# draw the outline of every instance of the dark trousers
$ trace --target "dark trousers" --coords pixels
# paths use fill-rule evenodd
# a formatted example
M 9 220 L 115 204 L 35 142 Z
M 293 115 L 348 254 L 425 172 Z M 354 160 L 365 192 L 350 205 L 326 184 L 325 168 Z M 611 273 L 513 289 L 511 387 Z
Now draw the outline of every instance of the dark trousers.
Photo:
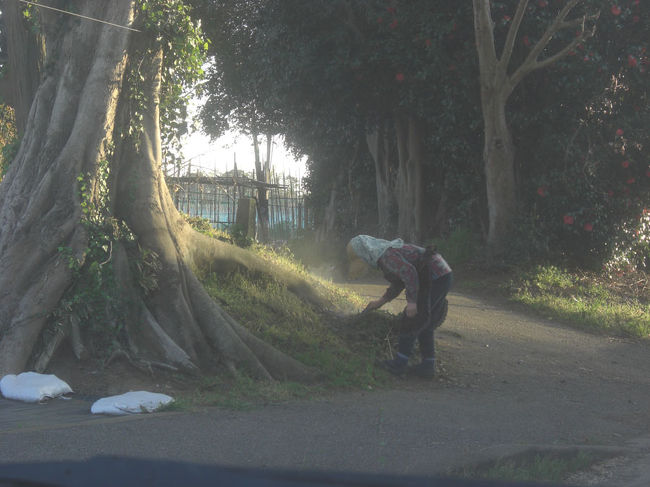
M 446 319 L 447 305 L 446 295 L 451 288 L 453 280 L 452 272 L 430 282 L 429 292 L 419 293 L 417 305 L 418 313 L 413 319 L 402 315 L 402 327 L 399 337 L 398 351 L 402 356 L 410 357 L 417 339 L 422 359 L 435 359 L 434 338 L 434 331 Z

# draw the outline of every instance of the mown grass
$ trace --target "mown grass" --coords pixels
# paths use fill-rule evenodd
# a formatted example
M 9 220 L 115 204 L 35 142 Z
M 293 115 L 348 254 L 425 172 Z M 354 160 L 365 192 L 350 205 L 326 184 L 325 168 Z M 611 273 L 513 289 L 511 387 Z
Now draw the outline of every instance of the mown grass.
M 484 479 L 517 482 L 561 482 L 572 474 L 587 468 L 599 460 L 596 456 L 584 451 L 566 453 L 548 452 L 531 452 L 505 459 L 500 460 L 476 467 L 463 469 L 452 472 L 452 476 L 474 479 Z
M 511 299 L 545 316 L 576 326 L 593 331 L 606 333 L 620 336 L 641 338 L 650 337 L 650 304 L 645 296 L 639 293 L 622 291 L 604 278 L 595 275 L 571 273 L 554 266 L 540 266 L 514 277 L 507 288 Z
M 375 369 L 376 360 L 388 356 L 393 333 L 394 317 L 388 313 L 377 311 L 365 314 L 359 314 L 365 303 L 360 297 L 329 282 L 311 275 L 286 249 L 278 251 L 271 248 L 255 244 L 250 248 L 266 260 L 307 280 L 329 304 L 328 309 L 321 309 L 304 301 L 271 276 L 267 274 L 236 271 L 226 274 L 205 274 L 200 277 L 208 293 L 230 314 L 240 323 L 260 338 L 283 352 L 320 372 L 322 380 L 314 384 L 301 384 L 283 381 L 267 382 L 253 380 L 243 371 L 230 375 L 203 377 L 174 404 L 168 406 L 165 410 L 185 409 L 205 405 L 214 405 L 234 409 L 245 409 L 261 404 L 308 397 L 335 390 L 356 388 L 373 389 L 387 383 L 389 379 L 385 371 Z
M 287 381 L 277 381 L 273 382 L 257 381 L 242 372 L 237 372 L 233 375 L 214 375 L 201 377 L 193 389 L 179 396 L 172 402 L 159 409 L 162 412 L 184 411 L 198 408 L 204 406 L 215 406 L 233 410 L 249 410 L 264 404 L 275 403 L 311 397 L 326 390 L 321 384 L 303 384 Z

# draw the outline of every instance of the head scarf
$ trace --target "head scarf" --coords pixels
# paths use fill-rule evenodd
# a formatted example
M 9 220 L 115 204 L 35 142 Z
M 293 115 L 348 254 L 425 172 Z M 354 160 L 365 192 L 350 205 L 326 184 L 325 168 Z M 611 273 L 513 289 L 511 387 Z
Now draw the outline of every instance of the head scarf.
M 399 248 L 403 247 L 404 243 L 402 239 L 397 239 L 390 241 L 373 237 L 366 235 L 360 235 L 351 239 L 349 243 L 350 246 L 356 255 L 365 262 L 373 267 L 377 267 L 377 261 L 388 248 Z

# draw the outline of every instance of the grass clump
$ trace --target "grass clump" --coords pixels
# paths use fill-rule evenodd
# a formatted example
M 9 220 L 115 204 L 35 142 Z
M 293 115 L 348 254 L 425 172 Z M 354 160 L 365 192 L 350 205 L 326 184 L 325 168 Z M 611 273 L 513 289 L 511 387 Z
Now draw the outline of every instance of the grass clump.
M 650 336 L 650 308 L 646 298 L 640 294 L 622 292 L 606 281 L 594 275 L 570 273 L 554 266 L 539 266 L 530 271 L 524 273 L 512 281 L 510 287 L 512 299 L 550 317 L 574 324 L 584 328 L 623 336 L 640 338 Z
M 462 478 L 495 480 L 517 482 L 561 482 L 572 474 L 585 469 L 600 460 L 586 451 L 576 451 L 568 453 L 548 452 L 530 452 L 471 468 L 464 468 L 451 474 Z

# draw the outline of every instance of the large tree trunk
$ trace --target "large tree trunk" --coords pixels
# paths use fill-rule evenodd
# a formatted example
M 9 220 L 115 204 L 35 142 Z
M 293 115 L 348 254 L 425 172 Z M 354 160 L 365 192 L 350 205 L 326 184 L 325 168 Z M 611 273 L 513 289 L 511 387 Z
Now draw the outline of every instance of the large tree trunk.
M 408 117 L 398 117 L 396 121 L 396 130 L 398 154 L 398 164 L 396 194 L 398 210 L 398 235 L 411 242 L 421 242 L 423 235 L 423 199 L 424 195 L 423 184 L 424 131 L 421 122 L 410 116 Z
M 486 181 L 489 221 L 489 225 L 487 243 L 493 254 L 499 254 L 503 247 L 504 239 L 511 230 L 516 214 L 516 201 L 514 159 L 514 146 L 509 128 L 507 124 L 505 110 L 505 102 L 499 94 L 492 94 L 488 93 L 482 93 L 482 110 L 484 122 L 484 162 Z
M 284 273 L 242 249 L 206 237 L 192 230 L 175 208 L 162 175 L 158 107 L 162 50 L 141 48 L 156 42 L 139 33 L 137 39 L 127 30 L 64 18 L 55 33 L 47 33 L 48 70 L 35 94 L 19 153 L 0 186 L 0 375 L 21 372 L 35 364 L 44 369 L 61 339 L 51 340 L 41 348 L 37 346 L 51 315 L 74 280 L 72 269 L 83 261 L 88 245 L 88 233 L 83 221 L 82 201 L 77 180 L 82 174 L 88 191 L 96 186 L 101 160 L 110 160 L 110 195 L 115 217 L 127 224 L 141 246 L 157 254 L 161 265 L 157 288 L 144 299 L 133 283 L 127 255 L 120 241 L 115 241 L 111 257 L 117 286 L 128 298 L 128 318 L 124 324 L 127 334 L 123 351 L 143 366 L 157 365 L 178 370 L 194 370 L 222 364 L 230 368 L 243 364 L 258 377 L 308 379 L 313 372 L 250 334 L 210 298 L 193 272 L 209 264 L 213 272 L 238 267 L 275 274 L 288 288 L 311 302 L 323 304 L 313 289 L 300 278 Z M 117 0 L 110 2 L 82 2 L 81 14 L 123 25 L 133 23 L 135 0 Z M 127 83 L 129 69 L 142 76 L 141 126 L 137 140 L 123 135 L 121 124 L 133 117 L 133 101 Z M 72 323 L 57 336 L 69 336 L 78 351 L 83 349 L 82 340 Z
M 366 136 L 369 151 L 375 164 L 379 227 L 381 236 L 393 238 L 395 230 L 398 236 L 412 242 L 419 242 L 423 236 L 423 200 L 424 196 L 423 185 L 424 131 L 420 122 L 411 116 L 396 116 L 392 123 L 385 122 L 379 125 Z
M 14 108 L 17 131 L 20 136 L 24 133 L 30 108 L 36 91 L 39 85 L 45 47 L 43 35 L 38 34 L 34 35 L 30 32 L 31 26 L 21 13 L 22 5 L 15 1 L 1 1 L 0 6 L 4 20 L 2 28 L 7 45 L 20 46 L 20 49 L 10 49 L 6 54 L 6 72 L 3 76 L 2 90 L 0 95 L 6 103 Z M 37 62 L 25 62 L 26 58 Z
M 385 123 L 381 123 L 368 133 L 366 137 L 368 148 L 374 162 L 377 197 L 378 220 L 379 236 L 384 237 L 389 237 L 393 236 L 396 229 L 396 222 L 397 216 L 396 203 L 394 194 L 395 176 L 393 157 L 390 141 L 389 129 Z

